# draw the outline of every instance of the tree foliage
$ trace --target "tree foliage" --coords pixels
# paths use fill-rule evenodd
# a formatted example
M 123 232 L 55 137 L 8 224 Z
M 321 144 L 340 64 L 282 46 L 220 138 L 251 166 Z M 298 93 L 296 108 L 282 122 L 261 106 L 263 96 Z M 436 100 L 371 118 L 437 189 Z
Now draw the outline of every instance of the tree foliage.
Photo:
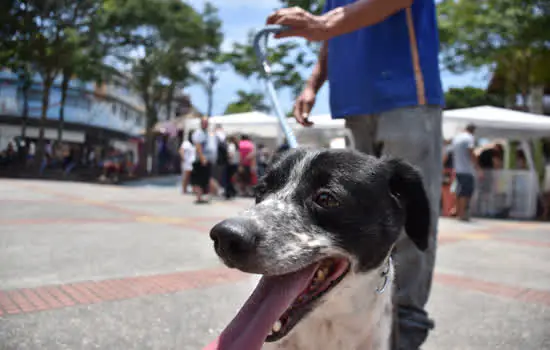
M 100 18 L 101 3 L 95 0 L 84 0 L 76 2 L 68 0 L 47 1 L 31 0 L 11 0 L 2 2 L 1 33 L 0 64 L 20 73 L 24 98 L 26 100 L 28 89 L 32 83 L 32 76 L 35 71 L 40 75 L 43 88 L 42 104 L 37 152 L 38 166 L 42 157 L 44 148 L 44 125 L 47 118 L 50 90 L 56 77 L 76 62 L 81 63 L 76 54 L 77 48 L 83 49 L 93 46 L 93 39 L 99 32 L 98 18 Z M 81 57 L 94 57 L 89 51 L 86 56 L 83 51 Z M 28 111 L 25 100 L 24 113 L 24 121 Z M 24 134 L 25 121 L 22 130 Z
M 488 94 L 484 89 L 466 86 L 462 88 L 450 88 L 445 94 L 446 109 L 453 109 L 464 108 L 487 105 L 498 107 L 504 107 L 504 98 L 501 96 L 493 94 Z
M 488 67 L 493 73 L 498 68 L 505 79 L 508 95 L 514 95 L 519 92 L 525 96 L 533 85 L 540 84 L 550 77 L 549 55 L 550 51 L 550 2 L 542 0 L 443 0 L 438 6 L 440 33 L 442 48 L 442 62 L 447 69 L 455 73 L 460 73 L 473 68 Z
M 47 116 L 49 93 L 55 79 L 62 76 L 60 119 L 58 138 L 62 137 L 64 114 L 64 104 L 69 83 L 74 76 L 86 81 L 103 82 L 113 75 L 126 77 L 142 98 L 145 107 L 148 144 L 148 152 L 153 152 L 152 131 L 161 110 L 169 117 L 172 113 L 172 102 L 181 89 L 198 80 L 191 72 L 190 64 L 202 60 L 214 61 L 219 54 L 219 48 L 222 40 L 221 25 L 216 8 L 207 3 L 203 10 L 194 9 L 188 2 L 177 0 L 55 0 L 51 1 L 27 0 L 4 0 L 0 5 L 0 65 L 12 69 L 20 78 L 24 99 L 32 82 L 31 76 L 36 72 L 41 76 L 43 91 L 40 135 L 36 154 L 40 161 L 43 150 L 44 123 Z
M 270 108 L 265 102 L 264 99 L 263 94 L 259 92 L 248 92 L 241 90 L 237 90 L 237 100 L 229 104 L 225 110 L 224 114 L 244 113 L 253 111 L 268 112 Z

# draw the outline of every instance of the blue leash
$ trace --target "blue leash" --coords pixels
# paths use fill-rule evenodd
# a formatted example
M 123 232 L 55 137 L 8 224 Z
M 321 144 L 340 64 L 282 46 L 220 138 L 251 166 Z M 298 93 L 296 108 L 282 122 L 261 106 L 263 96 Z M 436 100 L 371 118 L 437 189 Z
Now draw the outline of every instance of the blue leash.
M 286 139 L 290 148 L 297 148 L 298 144 L 293 131 L 289 125 L 286 117 L 279 103 L 278 97 L 272 80 L 271 68 L 266 55 L 266 50 L 262 50 L 261 40 L 264 39 L 263 46 L 267 48 L 267 40 L 270 34 L 276 34 L 288 29 L 284 26 L 274 25 L 270 25 L 265 27 L 256 34 L 253 41 L 253 47 L 259 63 L 262 70 L 262 74 L 266 81 L 267 87 L 272 103 L 274 109 L 280 125 L 286 137 Z

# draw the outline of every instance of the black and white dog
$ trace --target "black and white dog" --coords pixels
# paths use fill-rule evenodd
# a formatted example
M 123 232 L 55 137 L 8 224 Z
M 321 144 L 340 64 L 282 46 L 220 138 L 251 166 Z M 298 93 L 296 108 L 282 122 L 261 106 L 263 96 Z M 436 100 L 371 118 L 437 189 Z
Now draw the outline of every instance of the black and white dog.
M 392 282 L 394 274 L 390 254 L 403 228 L 420 250 L 427 249 L 430 220 L 429 202 L 420 175 L 411 165 L 396 159 L 381 159 L 346 150 L 309 150 L 299 149 L 289 151 L 276 162 L 261 180 L 257 188 L 256 205 L 237 217 L 225 220 L 213 227 L 210 233 L 216 252 L 227 266 L 263 276 L 252 295 L 218 339 L 206 348 L 225 350 L 289 349 L 304 350 L 343 349 L 350 350 L 390 350 L 393 321 Z

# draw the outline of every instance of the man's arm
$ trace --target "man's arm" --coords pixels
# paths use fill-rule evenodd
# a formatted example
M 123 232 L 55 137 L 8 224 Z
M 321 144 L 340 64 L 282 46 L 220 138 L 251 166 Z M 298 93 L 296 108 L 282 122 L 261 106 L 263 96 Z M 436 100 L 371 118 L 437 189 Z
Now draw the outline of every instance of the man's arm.
M 327 68 L 328 46 L 328 41 L 323 41 L 318 57 L 318 60 L 314 68 L 310 77 L 306 83 L 306 87 L 312 89 L 316 94 L 323 85 L 327 79 Z
M 383 21 L 388 17 L 401 10 L 411 6 L 414 0 L 360 0 L 349 5 L 336 8 L 323 15 L 326 22 L 326 27 L 332 37 L 352 32 L 361 28 L 373 25 Z
M 182 147 L 184 146 L 180 147 L 178 151 L 180 156 L 181 160 L 184 160 L 185 152 L 184 148 Z

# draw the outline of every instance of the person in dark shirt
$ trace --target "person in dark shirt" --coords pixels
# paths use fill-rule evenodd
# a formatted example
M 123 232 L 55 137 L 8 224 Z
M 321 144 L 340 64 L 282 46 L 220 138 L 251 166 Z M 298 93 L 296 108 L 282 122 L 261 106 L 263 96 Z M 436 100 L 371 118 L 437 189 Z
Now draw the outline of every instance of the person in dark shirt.
M 489 147 L 482 150 L 479 156 L 479 164 L 481 169 L 487 169 L 491 170 L 497 168 L 496 164 L 498 160 L 503 158 L 504 150 L 503 146 L 499 143 L 495 143 Z

